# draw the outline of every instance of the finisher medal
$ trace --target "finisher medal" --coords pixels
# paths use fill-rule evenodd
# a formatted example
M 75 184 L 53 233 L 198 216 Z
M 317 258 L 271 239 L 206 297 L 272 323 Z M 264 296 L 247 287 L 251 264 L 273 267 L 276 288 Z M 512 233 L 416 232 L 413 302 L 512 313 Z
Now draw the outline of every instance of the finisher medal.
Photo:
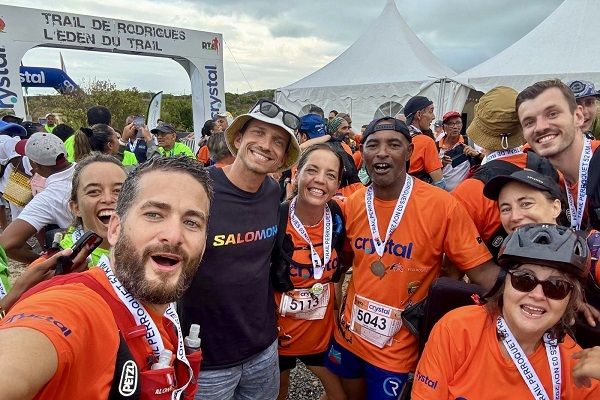
M 372 263 L 370 268 L 372 273 L 376 276 L 382 279 L 386 272 L 386 268 L 384 264 L 379 260 L 377 260 Z
M 317 296 L 319 296 L 324 291 L 324 287 L 323 284 L 317 282 L 310 288 L 309 292 L 314 295 Z

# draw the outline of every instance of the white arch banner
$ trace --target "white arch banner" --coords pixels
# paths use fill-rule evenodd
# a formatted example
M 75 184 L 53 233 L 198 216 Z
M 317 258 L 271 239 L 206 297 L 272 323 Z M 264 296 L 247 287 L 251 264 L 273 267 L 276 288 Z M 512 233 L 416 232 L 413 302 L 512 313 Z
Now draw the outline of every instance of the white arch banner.
M 99 17 L 52 11 L 1 5 L 0 10 L 0 109 L 12 109 L 17 116 L 25 117 L 25 108 L 19 73 L 19 69 L 22 58 L 26 52 L 35 47 L 62 48 L 170 58 L 182 65 L 190 77 L 195 136 L 199 139 L 204 121 L 225 110 L 222 34 Z

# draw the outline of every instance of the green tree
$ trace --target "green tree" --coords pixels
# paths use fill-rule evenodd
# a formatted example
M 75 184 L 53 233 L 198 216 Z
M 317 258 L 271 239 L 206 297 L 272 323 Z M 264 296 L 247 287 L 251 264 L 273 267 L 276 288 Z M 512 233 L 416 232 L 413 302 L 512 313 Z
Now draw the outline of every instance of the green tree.
M 116 85 L 108 81 L 95 80 L 81 86 L 81 90 L 69 95 L 40 96 L 33 98 L 29 98 L 30 113 L 35 121 L 42 117 L 49 111 L 61 114 L 61 122 L 67 123 L 76 129 L 87 125 L 86 113 L 88 108 L 95 105 L 101 105 L 107 107 L 112 113 L 112 126 L 120 130 L 123 128 L 127 115 L 146 113 L 147 101 L 144 101 L 143 96 L 136 88 L 121 90 L 116 90 Z

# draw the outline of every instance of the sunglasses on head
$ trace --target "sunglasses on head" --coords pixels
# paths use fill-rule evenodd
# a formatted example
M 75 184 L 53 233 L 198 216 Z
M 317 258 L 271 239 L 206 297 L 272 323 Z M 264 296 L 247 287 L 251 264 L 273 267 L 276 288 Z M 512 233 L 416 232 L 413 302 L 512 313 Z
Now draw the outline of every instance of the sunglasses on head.
M 540 280 L 534 275 L 528 272 L 522 271 L 509 271 L 513 288 L 521 292 L 530 292 L 536 288 L 539 283 L 541 285 L 545 296 L 550 299 L 557 300 L 561 300 L 567 297 L 574 287 L 573 284 L 565 280 L 552 278 L 547 280 Z
M 288 127 L 293 130 L 297 130 L 300 126 L 300 120 L 298 116 L 288 111 L 286 111 L 281 108 L 276 104 L 270 101 L 266 100 L 259 100 L 253 108 L 253 110 L 258 107 L 259 112 L 266 116 L 271 118 L 275 118 L 281 111 L 282 115 L 282 120 L 284 124 Z

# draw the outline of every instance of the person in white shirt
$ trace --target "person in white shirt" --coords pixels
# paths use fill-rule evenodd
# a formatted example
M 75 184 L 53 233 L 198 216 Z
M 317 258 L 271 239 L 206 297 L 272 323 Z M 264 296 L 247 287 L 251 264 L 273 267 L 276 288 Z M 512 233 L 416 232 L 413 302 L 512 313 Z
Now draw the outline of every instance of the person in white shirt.
M 19 141 L 14 148 L 16 152 L 28 158 L 33 170 L 46 179 L 45 189 L 30 201 L 19 215 L 4 231 L 0 236 L 0 244 L 4 249 L 9 257 L 18 261 L 29 263 L 37 259 L 38 255 L 32 251 L 23 247 L 27 240 L 47 225 L 55 224 L 64 229 L 68 227 L 73 220 L 73 216 L 68 207 L 74 169 L 74 164 L 67 161 L 64 143 L 55 135 L 45 132 L 34 133 L 29 139 Z

